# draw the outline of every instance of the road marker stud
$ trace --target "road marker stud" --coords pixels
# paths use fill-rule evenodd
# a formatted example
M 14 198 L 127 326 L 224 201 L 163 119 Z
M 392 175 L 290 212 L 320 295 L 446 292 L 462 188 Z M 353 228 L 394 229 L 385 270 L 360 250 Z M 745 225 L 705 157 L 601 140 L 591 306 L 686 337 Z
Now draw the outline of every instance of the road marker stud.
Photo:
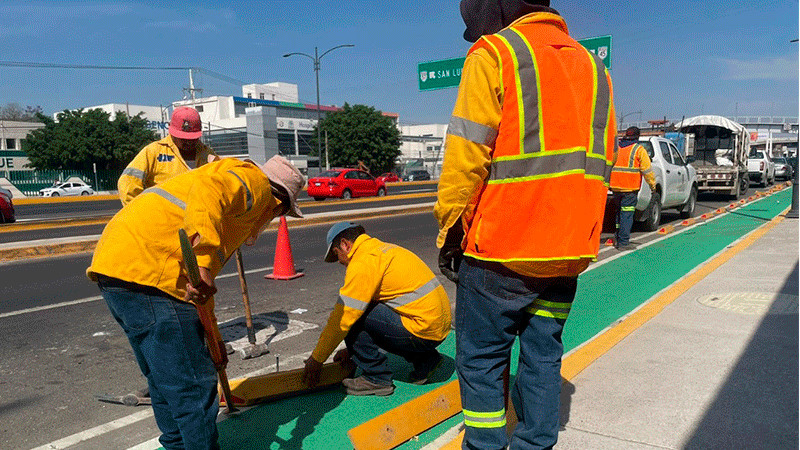
M 730 209 L 734 209 L 739 206 L 738 205 L 737 203 L 733 203 L 729 204 L 727 208 Z
M 725 212 L 726 211 L 725 208 L 720 208 L 714 211 L 715 214 L 720 214 Z
M 690 225 L 696 222 L 694 218 L 690 218 L 683 221 L 682 221 L 681 225 L 686 226 Z
M 666 225 L 658 230 L 658 233 L 661 234 L 666 234 L 671 232 L 674 230 L 674 226 L 672 225 Z
M 712 212 L 708 212 L 710 213 L 706 213 L 700 216 L 700 219 L 704 219 L 703 220 L 707 219 L 711 217 L 713 217 L 714 213 Z
M 613 245 L 613 241 L 612 239 L 608 239 L 605 243 L 606 246 L 611 246 Z

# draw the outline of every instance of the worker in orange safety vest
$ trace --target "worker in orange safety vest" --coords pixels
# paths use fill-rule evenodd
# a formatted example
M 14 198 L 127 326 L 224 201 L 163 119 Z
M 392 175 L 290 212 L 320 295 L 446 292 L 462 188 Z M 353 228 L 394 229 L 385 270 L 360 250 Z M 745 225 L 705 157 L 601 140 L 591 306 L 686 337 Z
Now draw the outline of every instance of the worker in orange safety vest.
M 615 213 L 617 226 L 614 245 L 618 250 L 623 251 L 632 249 L 630 242 L 630 234 L 633 224 L 635 209 L 641 184 L 641 179 L 644 178 L 654 195 L 657 195 L 655 176 L 652 171 L 650 158 L 644 147 L 638 143 L 640 132 L 638 127 L 632 126 L 627 129 L 623 138 L 620 142 L 617 158 L 611 173 L 610 188 L 613 193 L 612 200 L 612 209 Z
M 458 284 L 456 306 L 456 362 L 465 424 L 464 449 L 549 448 L 556 444 L 559 425 L 560 366 L 564 348 L 560 336 L 577 289 L 577 277 L 598 254 L 609 177 L 614 158 L 616 126 L 611 80 L 603 61 L 570 37 L 564 19 L 544 0 L 461 0 L 460 9 L 466 26 L 465 39 L 475 43 L 466 56 L 455 107 L 447 130 L 445 155 L 434 213 L 439 225 L 440 271 Z M 519 422 L 509 441 L 505 431 L 507 395 L 503 380 L 510 364 L 511 349 L 518 336 L 520 345 L 519 367 L 511 395 Z

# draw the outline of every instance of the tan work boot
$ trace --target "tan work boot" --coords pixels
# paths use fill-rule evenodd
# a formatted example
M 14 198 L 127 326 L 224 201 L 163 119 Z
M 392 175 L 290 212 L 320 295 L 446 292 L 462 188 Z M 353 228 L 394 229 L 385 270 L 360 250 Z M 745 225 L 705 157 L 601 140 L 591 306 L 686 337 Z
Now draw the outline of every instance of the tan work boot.
M 368 395 L 385 396 L 392 395 L 395 389 L 394 384 L 385 385 L 373 383 L 362 376 L 355 378 L 346 378 L 342 380 L 342 384 L 346 387 L 347 394 L 352 395 L 364 396 Z

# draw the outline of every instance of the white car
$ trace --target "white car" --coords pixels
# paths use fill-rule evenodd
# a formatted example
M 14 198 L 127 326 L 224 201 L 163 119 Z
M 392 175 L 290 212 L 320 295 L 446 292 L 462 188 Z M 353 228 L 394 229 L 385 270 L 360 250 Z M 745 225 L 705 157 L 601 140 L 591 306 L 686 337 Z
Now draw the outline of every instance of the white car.
M 775 183 L 775 164 L 767 155 L 764 151 L 760 150 L 752 149 L 749 154 L 747 163 L 749 178 L 761 184 L 765 187 Z
M 642 185 L 639 191 L 634 220 L 638 222 L 643 222 L 644 228 L 650 231 L 656 231 L 660 225 L 662 209 L 668 209 L 673 208 L 679 210 L 681 218 L 690 218 L 694 213 L 698 193 L 696 169 L 688 163 L 672 141 L 663 137 L 655 136 L 643 136 L 638 141 L 646 150 L 651 160 L 653 172 L 656 178 L 657 196 L 653 194 L 648 184 L 642 178 Z M 609 199 L 612 194 L 609 190 Z
M 68 182 L 58 183 L 51 187 L 42 189 L 39 192 L 41 196 L 50 197 L 88 195 L 93 195 L 94 193 L 93 189 L 88 185 L 82 182 L 74 181 L 70 181 Z

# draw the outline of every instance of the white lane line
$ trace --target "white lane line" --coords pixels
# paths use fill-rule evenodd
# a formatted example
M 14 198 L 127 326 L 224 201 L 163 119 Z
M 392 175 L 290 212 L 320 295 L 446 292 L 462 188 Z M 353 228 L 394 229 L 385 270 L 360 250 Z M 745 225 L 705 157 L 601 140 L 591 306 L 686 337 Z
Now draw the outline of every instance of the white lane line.
M 25 314 L 63 307 L 86 303 L 102 300 L 102 296 L 95 296 L 87 298 L 36 307 L 15 311 L 0 314 L 0 319 Z M 267 271 L 272 269 L 272 266 L 245 271 L 245 274 L 250 274 L 258 272 Z M 216 279 L 223 279 L 237 276 L 238 271 L 230 274 L 219 275 Z
M 33 449 L 34 450 L 43 450 L 64 449 L 84 441 L 93 437 L 101 435 L 132 424 L 149 417 L 154 416 L 151 410 L 141 411 L 121 418 L 69 436 Z
M 95 296 L 91 297 L 77 300 L 49 305 L 42 306 L 15 311 L 0 314 L 0 319 L 29 313 L 52 309 L 68 306 L 92 302 L 102 300 L 102 296 Z

